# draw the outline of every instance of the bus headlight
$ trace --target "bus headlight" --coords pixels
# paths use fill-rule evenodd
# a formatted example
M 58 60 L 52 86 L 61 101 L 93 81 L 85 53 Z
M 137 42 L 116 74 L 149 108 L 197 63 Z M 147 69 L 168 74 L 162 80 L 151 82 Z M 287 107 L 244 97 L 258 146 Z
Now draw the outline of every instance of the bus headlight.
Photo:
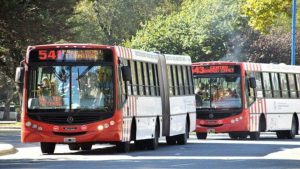
M 25 126 L 30 127 L 32 123 L 29 121 L 28 120 L 25 124 Z
M 100 125 L 96 128 L 100 131 L 102 131 L 104 128 L 104 126 L 102 125 Z

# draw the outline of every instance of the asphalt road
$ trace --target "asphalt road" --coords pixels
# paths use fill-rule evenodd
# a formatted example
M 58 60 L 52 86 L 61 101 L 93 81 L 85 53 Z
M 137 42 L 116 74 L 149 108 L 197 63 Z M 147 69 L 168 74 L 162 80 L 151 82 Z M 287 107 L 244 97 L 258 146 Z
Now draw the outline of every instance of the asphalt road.
M 57 145 L 54 155 L 41 155 L 39 143 L 25 144 L 20 143 L 20 135 L 19 131 L 0 131 L 0 138 L 1 142 L 7 142 L 17 147 L 18 153 L 12 155 L 0 156 L 0 168 L 44 168 L 48 169 L 71 168 L 82 168 L 86 169 L 93 168 L 133 169 L 131 168 L 146 169 L 158 168 L 163 169 L 169 168 L 172 169 L 191 169 L 195 168 L 208 169 L 220 168 L 225 169 L 232 169 L 239 168 L 248 169 L 252 168 L 277 169 L 300 169 L 300 135 L 293 140 L 278 140 L 275 135 L 271 133 L 263 134 L 262 139 L 258 141 L 246 140 L 230 140 L 227 134 L 219 134 L 209 135 L 207 140 L 197 140 L 193 134 L 186 145 L 176 145 L 172 146 L 166 145 L 164 139 L 160 140 L 159 149 L 154 151 L 146 150 L 133 150 L 128 153 L 117 153 L 112 145 L 94 145 L 92 151 L 70 151 L 67 145 Z

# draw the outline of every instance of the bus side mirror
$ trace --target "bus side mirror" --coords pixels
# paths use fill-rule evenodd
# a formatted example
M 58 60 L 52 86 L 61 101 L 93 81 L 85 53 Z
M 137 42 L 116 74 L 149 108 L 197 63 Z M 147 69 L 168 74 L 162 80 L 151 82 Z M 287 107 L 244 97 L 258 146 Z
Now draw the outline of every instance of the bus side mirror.
M 249 84 L 251 88 L 256 88 L 256 81 L 254 77 L 251 77 L 247 80 L 249 80 Z
M 22 92 L 23 87 L 24 75 L 24 67 L 18 67 L 16 68 L 15 81 L 19 90 L 19 92 Z
M 126 66 L 125 66 L 121 67 L 121 68 L 123 80 L 124 81 L 131 81 L 132 79 L 130 67 Z

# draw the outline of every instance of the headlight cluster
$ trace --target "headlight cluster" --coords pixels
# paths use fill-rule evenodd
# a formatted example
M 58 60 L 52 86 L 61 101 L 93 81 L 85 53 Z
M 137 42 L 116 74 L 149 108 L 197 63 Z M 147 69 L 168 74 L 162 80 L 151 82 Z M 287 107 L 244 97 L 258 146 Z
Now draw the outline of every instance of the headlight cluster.
M 33 124 L 32 122 L 28 121 L 25 123 L 26 128 L 27 127 L 31 127 L 33 129 L 38 129 L 36 130 L 41 131 L 44 129 L 42 127 L 37 125 L 38 124 Z

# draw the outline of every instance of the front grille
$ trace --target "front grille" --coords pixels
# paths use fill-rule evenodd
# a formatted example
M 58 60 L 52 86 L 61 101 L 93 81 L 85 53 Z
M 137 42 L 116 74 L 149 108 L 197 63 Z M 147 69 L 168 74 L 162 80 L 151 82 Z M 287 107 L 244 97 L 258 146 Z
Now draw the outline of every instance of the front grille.
M 221 119 L 237 115 L 241 113 L 243 111 L 240 109 L 235 109 L 223 110 L 213 109 L 209 110 L 203 109 L 197 109 L 197 119 L 213 120 L 214 119 Z
M 95 122 L 101 120 L 106 119 L 112 116 L 112 114 L 111 113 L 103 114 L 98 114 L 100 113 L 94 114 L 52 114 L 46 114 L 40 113 L 38 114 L 29 114 L 28 116 L 32 119 L 38 121 L 47 123 L 51 124 L 62 125 L 68 125 L 81 124 L 85 124 Z
M 88 132 L 73 132 L 69 133 L 59 132 L 53 132 L 54 134 L 62 136 L 74 136 L 86 134 Z

